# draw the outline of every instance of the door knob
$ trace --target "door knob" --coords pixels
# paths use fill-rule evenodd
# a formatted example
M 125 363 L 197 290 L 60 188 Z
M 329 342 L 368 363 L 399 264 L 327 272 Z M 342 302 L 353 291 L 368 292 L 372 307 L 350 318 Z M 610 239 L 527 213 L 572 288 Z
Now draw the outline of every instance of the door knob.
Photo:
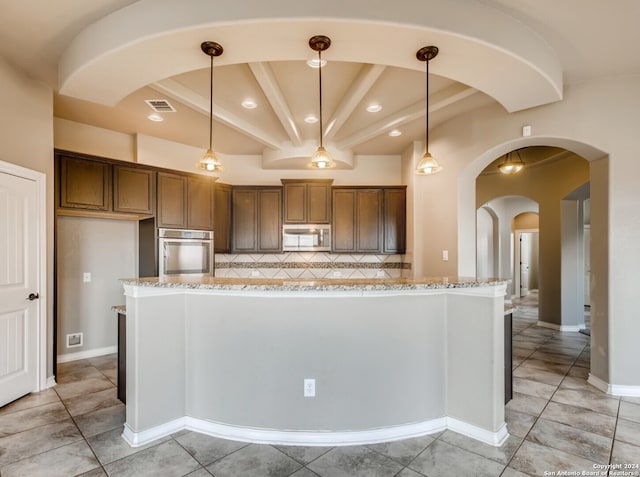
M 30 293 L 28 297 L 28 300 L 32 301 L 37 299 L 39 298 L 39 294 L 37 293 Z

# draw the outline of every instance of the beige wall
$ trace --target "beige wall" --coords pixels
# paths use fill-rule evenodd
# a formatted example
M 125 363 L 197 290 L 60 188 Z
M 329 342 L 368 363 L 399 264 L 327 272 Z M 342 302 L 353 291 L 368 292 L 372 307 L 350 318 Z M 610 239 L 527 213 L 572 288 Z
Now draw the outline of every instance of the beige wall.
M 31 80 L 10 66 L 0 56 L 0 102 L 3 106 L 0 110 L 0 160 L 41 172 L 46 175 L 47 200 L 46 221 L 46 242 L 48 251 L 53 250 L 54 237 L 53 228 L 53 119 L 53 94 L 51 88 Z M 47 316 L 48 356 L 52 355 L 53 333 L 53 253 L 48 253 L 46 267 L 47 289 L 38 291 L 47 301 Z M 48 359 L 47 375 L 52 376 L 52 361 Z
M 54 142 L 57 149 L 77 152 L 125 161 L 136 162 L 136 142 L 134 136 L 59 118 L 54 118 Z
M 539 228 L 539 214 L 535 213 L 526 212 L 518 215 L 513 219 L 512 224 L 512 230 L 522 230 L 526 229 L 533 230 Z
M 449 272 L 462 274 L 473 273 L 475 262 L 475 180 L 480 171 L 496 158 L 510 150 L 529 145 L 547 145 L 563 147 L 589 160 L 608 158 L 608 193 L 595 192 L 592 178 L 591 202 L 592 242 L 606 246 L 596 252 L 601 260 L 608 259 L 608 279 L 600 280 L 597 267 L 592 262 L 592 300 L 607 308 L 598 320 L 606 320 L 610 332 L 609 349 L 592 349 L 592 353 L 605 363 L 598 367 L 597 377 L 616 386 L 640 386 L 640 374 L 636 365 L 635 349 L 640 338 L 640 325 L 634 303 L 637 287 L 627 277 L 635 275 L 635 264 L 640 263 L 640 250 L 637 246 L 637 237 L 640 233 L 640 223 L 628 220 L 640 211 L 640 195 L 637 189 L 637 179 L 640 175 L 640 144 L 637 140 L 636 124 L 640 124 L 640 95 L 638 91 L 639 77 L 604 78 L 566 88 L 563 101 L 509 115 L 498 105 L 478 109 L 435 128 L 430 136 L 430 152 L 443 163 L 446 171 L 431 178 L 432 192 L 425 187 L 425 198 L 438 203 L 444 214 L 457 218 L 457 226 L 438 229 L 436 220 L 427 219 L 432 228 L 443 236 L 438 240 L 458 243 L 458 256 L 456 262 L 450 262 Z M 600 206 L 609 213 L 607 217 L 596 218 L 599 208 L 594 202 L 595 194 L 607 203 Z M 532 125 L 532 137 L 521 138 L 522 125 Z M 599 339 L 592 336 L 592 345 Z

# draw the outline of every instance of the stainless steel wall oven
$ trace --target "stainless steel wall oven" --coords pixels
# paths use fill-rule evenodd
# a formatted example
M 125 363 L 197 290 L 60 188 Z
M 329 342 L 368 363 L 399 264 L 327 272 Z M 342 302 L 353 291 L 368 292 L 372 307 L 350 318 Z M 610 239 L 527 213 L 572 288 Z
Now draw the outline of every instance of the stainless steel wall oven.
M 214 243 L 213 231 L 172 229 L 165 229 L 158 229 L 159 276 L 168 276 L 191 275 L 197 276 L 214 275 Z

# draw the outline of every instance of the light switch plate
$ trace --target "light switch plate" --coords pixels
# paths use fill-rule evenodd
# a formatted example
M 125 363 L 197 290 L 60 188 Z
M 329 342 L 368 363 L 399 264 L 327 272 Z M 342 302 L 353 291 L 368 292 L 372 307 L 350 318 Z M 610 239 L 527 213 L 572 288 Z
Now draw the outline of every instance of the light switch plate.
M 84 272 L 83 275 L 83 282 L 87 283 L 92 281 L 91 273 L 90 272 Z

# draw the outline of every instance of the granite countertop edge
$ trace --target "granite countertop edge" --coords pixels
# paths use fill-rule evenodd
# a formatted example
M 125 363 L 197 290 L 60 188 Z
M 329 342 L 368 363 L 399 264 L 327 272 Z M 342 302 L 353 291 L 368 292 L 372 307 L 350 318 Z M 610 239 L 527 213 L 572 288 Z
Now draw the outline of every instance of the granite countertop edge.
M 488 287 L 506 284 L 509 280 L 500 278 L 482 279 L 451 277 L 441 277 L 410 279 L 308 279 L 224 278 L 209 277 L 187 278 L 170 277 L 162 278 L 154 277 L 150 278 L 132 278 L 120 280 L 123 285 L 147 287 L 212 290 L 255 291 L 343 291 L 354 290 L 372 291 L 381 290 L 417 290 Z

